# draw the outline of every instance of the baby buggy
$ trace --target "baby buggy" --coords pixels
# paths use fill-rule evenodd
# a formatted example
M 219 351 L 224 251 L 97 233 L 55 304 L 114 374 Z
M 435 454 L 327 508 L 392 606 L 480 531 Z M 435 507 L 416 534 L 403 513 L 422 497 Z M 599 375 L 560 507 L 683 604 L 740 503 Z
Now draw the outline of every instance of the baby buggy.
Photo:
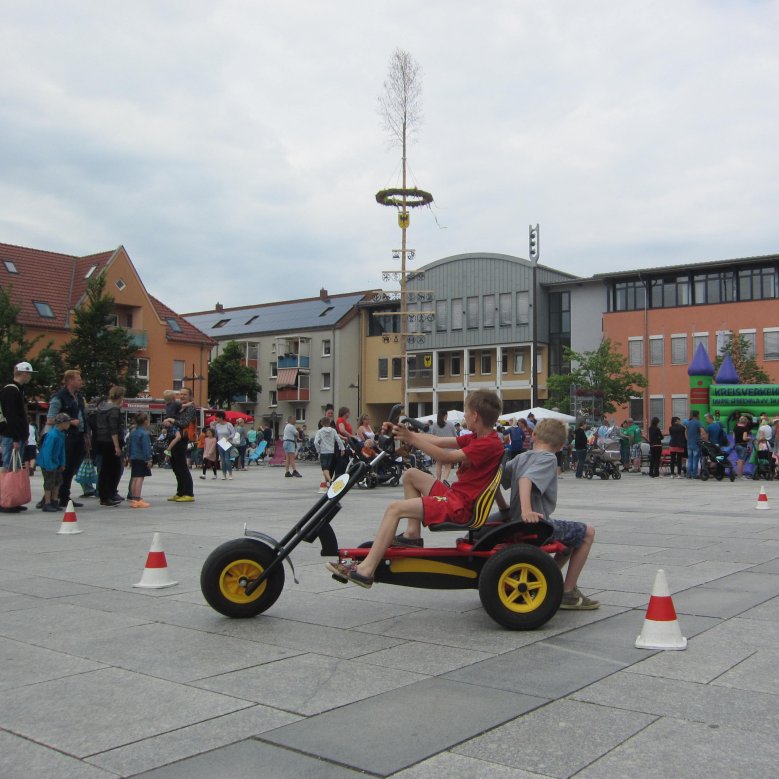
M 397 486 L 400 482 L 403 468 L 399 457 L 389 457 L 380 459 L 378 463 L 374 463 L 378 451 L 372 441 L 364 443 L 352 436 L 348 442 L 348 449 L 351 457 L 349 467 L 356 461 L 367 463 L 371 466 L 357 482 L 357 487 L 365 489 L 372 489 L 379 485 Z
M 756 450 L 754 453 L 754 458 L 749 458 L 753 465 L 753 469 L 752 476 L 753 480 L 773 480 L 775 465 L 770 445 L 767 442 L 759 441 L 755 444 Z
M 727 475 L 731 482 L 735 481 L 736 475 L 734 466 L 729 457 L 732 448 L 728 446 L 722 447 L 715 443 L 703 440 L 700 444 L 700 479 L 706 481 L 711 475 L 719 482 Z
M 611 459 L 608 451 L 597 445 L 589 446 L 585 460 L 584 471 L 584 476 L 590 480 L 597 474 L 601 479 L 606 480 L 610 477 L 616 480 L 621 479 L 621 474 L 619 466 L 620 462 L 618 459 Z M 614 453 L 618 456 L 618 451 Z

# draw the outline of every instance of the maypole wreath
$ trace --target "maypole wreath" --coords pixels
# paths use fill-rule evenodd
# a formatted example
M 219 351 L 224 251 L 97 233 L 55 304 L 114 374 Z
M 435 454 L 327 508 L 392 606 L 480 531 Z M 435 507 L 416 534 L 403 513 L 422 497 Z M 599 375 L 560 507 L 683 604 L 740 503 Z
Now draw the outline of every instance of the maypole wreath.
M 393 206 L 399 208 L 405 207 L 412 208 L 428 205 L 433 202 L 433 198 L 432 194 L 417 188 L 393 188 L 380 191 L 376 193 L 375 198 L 378 203 L 384 206 Z

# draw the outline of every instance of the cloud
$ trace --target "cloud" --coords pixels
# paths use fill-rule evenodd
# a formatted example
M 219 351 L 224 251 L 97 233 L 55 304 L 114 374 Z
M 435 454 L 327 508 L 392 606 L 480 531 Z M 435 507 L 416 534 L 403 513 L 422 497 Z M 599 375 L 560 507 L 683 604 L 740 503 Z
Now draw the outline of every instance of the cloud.
M 229 306 L 312 295 L 323 285 L 336 292 L 379 286 L 400 238 L 394 212 L 374 203 L 377 189 L 399 185 L 399 148 L 387 145 L 376 108 L 391 53 L 398 45 L 411 52 L 422 68 L 424 121 L 410 147 L 410 183 L 434 192 L 434 206 L 413 212 L 409 238 L 420 263 L 476 250 L 526 255 L 528 223 L 542 224 L 542 262 L 578 274 L 769 253 L 776 251 L 776 94 L 779 60 L 773 38 L 779 15 L 777 2 L 660 2 L 520 3 L 504 0 L 483 7 L 459 0 L 424 2 L 203 2 L 107 4 L 8 2 L 0 38 L 0 66 L 8 76 L 0 84 L 2 196 L 1 241 L 84 255 L 124 244 L 151 292 L 179 311 L 207 308 L 217 299 Z

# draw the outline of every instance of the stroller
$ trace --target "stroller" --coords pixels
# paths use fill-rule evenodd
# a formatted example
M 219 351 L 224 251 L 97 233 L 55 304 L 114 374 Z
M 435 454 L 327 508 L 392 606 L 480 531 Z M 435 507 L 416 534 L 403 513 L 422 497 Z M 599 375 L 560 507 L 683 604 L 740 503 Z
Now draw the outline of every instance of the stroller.
M 584 467 L 584 476 L 590 480 L 597 474 L 601 479 L 606 480 L 610 477 L 616 480 L 622 479 L 619 464 L 619 459 L 611 459 L 609 451 L 596 444 L 589 447 L 587 451 Z M 619 451 L 614 452 L 618 457 Z
M 386 457 L 366 472 L 362 479 L 357 482 L 357 487 L 365 489 L 372 489 L 379 485 L 397 486 L 400 482 L 403 468 L 401 458 L 397 457 Z M 355 460 L 370 462 L 375 458 L 379 450 L 365 445 L 357 438 L 351 437 L 348 442 L 347 449 L 351 457 L 350 464 Z
M 759 480 L 764 479 L 769 481 L 773 480 L 774 476 L 775 464 L 769 442 L 759 441 L 753 445 L 757 448 L 754 452 L 754 457 L 749 459 L 753 464 L 753 469 L 752 476 L 753 480 Z M 765 448 L 761 448 L 761 444 L 767 444 Z
M 700 476 L 701 480 L 706 481 L 711 475 L 719 482 L 727 475 L 731 482 L 735 481 L 736 475 L 735 468 L 729 457 L 733 447 L 728 446 L 722 447 L 718 444 L 707 441 L 701 441 L 700 446 Z
M 247 466 L 253 463 L 259 465 L 263 462 L 267 446 L 267 441 L 261 440 L 257 445 L 249 454 L 247 460 Z

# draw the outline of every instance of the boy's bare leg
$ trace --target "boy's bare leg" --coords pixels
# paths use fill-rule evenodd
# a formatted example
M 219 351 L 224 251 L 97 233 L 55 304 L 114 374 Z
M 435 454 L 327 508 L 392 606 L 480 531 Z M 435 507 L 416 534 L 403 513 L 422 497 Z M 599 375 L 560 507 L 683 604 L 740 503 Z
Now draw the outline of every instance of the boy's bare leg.
M 428 495 L 432 486 L 436 481 L 435 477 L 420 470 L 412 468 L 403 474 L 402 481 L 406 501 Z M 405 537 L 411 539 L 417 539 L 421 537 L 421 526 L 422 514 L 420 513 L 418 519 L 414 518 L 408 514 L 407 519 L 407 526 L 404 532 Z
M 404 517 L 408 518 L 410 524 L 413 519 L 420 527 L 423 514 L 423 506 L 420 497 L 407 500 L 392 502 L 387 508 L 383 517 L 369 553 L 357 567 L 358 573 L 364 576 L 372 576 L 392 542 L 397 531 L 400 520 Z
M 566 572 L 564 582 L 564 591 L 569 592 L 576 588 L 579 577 L 586 563 L 591 548 L 594 541 L 595 533 L 595 528 L 587 524 L 587 529 L 581 546 L 569 555 L 561 556 L 556 555 L 555 560 L 561 568 L 568 562 L 568 566 Z

